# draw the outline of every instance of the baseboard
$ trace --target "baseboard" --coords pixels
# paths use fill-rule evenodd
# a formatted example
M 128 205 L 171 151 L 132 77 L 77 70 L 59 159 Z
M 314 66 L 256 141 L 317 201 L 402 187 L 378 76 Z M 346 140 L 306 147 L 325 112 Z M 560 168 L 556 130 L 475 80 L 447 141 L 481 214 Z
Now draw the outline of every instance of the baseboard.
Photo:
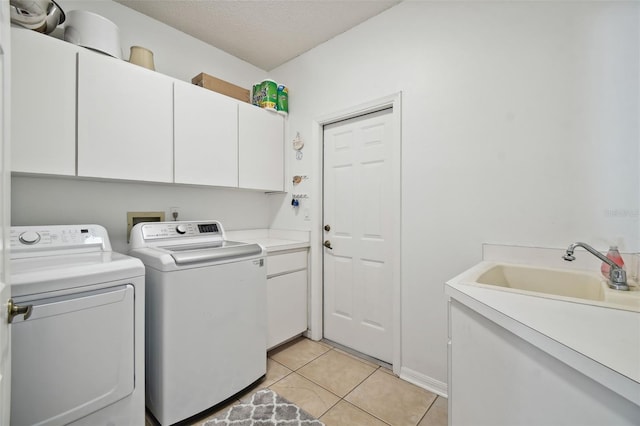
M 441 396 L 447 398 L 448 394 L 448 385 L 445 383 L 434 379 L 428 376 L 405 367 L 402 367 L 400 373 L 400 378 L 404 380 Z

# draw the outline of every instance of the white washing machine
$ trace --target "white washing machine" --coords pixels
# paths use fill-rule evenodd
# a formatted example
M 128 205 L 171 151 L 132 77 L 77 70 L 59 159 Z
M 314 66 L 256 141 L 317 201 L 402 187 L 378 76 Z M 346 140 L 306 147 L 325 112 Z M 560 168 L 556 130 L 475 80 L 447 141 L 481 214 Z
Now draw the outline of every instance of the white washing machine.
M 31 425 L 118 426 L 141 426 L 145 421 L 144 386 L 144 267 L 140 260 L 112 251 L 107 231 L 99 225 L 66 225 L 62 226 L 17 226 L 11 228 L 11 291 L 13 303 L 23 311 L 11 319 L 11 426 Z
M 190 418 L 225 400 L 249 386 L 266 374 L 266 278 L 265 251 L 260 245 L 227 241 L 221 224 L 216 221 L 182 221 L 178 222 L 155 222 L 136 224 L 131 231 L 130 255 L 140 258 L 146 266 L 146 356 L 147 378 L 146 397 L 147 407 L 161 425 L 169 425 Z

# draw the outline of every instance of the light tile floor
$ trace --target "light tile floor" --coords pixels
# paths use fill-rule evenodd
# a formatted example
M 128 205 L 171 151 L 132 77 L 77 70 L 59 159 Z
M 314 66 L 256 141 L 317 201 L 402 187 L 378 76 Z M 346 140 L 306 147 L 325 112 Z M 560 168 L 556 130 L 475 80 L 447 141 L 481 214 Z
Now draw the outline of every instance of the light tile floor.
M 268 388 L 297 405 L 329 426 L 447 426 L 447 400 L 423 389 L 398 378 L 388 369 L 347 353 L 324 342 L 316 342 L 302 338 L 277 348 L 268 354 L 266 377 L 259 383 L 216 411 L 193 421 L 191 425 L 200 425 L 209 418 L 235 404 L 242 398 L 262 388 Z M 153 426 L 156 422 L 148 418 L 147 425 Z

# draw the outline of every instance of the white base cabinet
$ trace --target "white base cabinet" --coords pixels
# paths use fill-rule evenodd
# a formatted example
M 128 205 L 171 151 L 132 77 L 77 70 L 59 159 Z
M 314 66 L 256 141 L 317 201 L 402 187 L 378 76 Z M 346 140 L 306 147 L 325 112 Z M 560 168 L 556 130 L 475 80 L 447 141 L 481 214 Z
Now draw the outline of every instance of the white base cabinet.
M 306 331 L 307 327 L 307 265 L 308 249 L 303 249 L 289 252 L 269 254 L 267 258 L 267 349 L 270 349 Z
M 456 300 L 451 300 L 449 304 L 449 425 L 499 426 L 530 425 L 579 425 L 583 426 L 622 425 L 637 425 L 640 418 L 640 407 L 510 332 Z

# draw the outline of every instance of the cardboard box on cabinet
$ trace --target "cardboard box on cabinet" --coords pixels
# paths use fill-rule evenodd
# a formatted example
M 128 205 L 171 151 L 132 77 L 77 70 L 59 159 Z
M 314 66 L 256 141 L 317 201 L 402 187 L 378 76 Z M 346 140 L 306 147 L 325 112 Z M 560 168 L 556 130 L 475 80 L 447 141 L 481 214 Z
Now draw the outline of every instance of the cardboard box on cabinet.
M 248 103 L 250 102 L 250 91 L 248 90 L 212 76 L 205 73 L 200 73 L 192 79 L 192 83 L 199 86 Z

